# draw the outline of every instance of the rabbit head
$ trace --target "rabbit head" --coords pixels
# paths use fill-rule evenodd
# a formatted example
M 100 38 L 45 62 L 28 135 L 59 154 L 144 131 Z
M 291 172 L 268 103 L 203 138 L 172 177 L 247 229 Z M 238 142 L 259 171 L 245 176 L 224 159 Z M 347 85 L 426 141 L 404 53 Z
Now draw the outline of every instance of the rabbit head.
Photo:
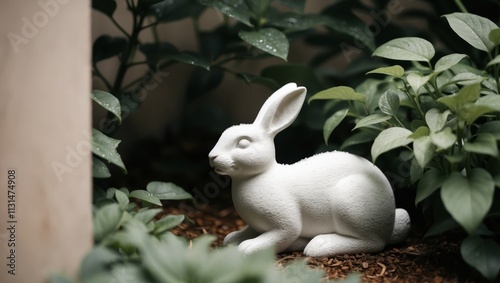
M 271 166 L 276 163 L 275 156 L 274 137 L 293 122 L 299 113 L 306 96 L 306 89 L 303 87 L 299 87 L 294 83 L 289 83 L 272 94 L 266 101 L 259 112 L 255 120 L 252 124 L 243 124 L 230 127 L 223 132 L 217 143 L 209 154 L 209 163 L 214 168 L 216 173 L 233 177 L 240 177 L 256 175 L 265 171 Z

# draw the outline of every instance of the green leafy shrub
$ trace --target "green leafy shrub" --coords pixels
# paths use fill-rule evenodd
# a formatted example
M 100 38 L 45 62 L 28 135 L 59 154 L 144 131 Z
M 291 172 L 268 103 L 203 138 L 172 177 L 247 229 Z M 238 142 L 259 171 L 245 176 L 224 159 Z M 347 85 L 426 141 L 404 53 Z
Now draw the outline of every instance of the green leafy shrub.
M 500 187 L 500 157 L 498 147 L 500 128 L 500 110 L 499 57 L 500 28 L 489 19 L 468 13 L 452 13 L 444 16 L 455 33 L 486 56 L 483 65 L 476 65 L 467 54 L 453 53 L 436 59 L 434 46 L 427 40 L 416 37 L 407 37 L 394 39 L 376 48 L 372 55 L 392 60 L 409 61 L 413 64 L 405 69 L 399 65 L 376 68 L 366 74 L 374 77 L 384 75 L 385 79 L 368 78 L 355 89 L 345 86 L 334 87 L 315 94 L 308 102 L 319 99 L 333 100 L 327 107 L 338 109 L 324 124 L 324 136 L 326 143 L 334 129 L 345 119 L 349 119 L 355 123 L 356 132 L 341 145 L 342 149 L 372 142 L 371 157 L 374 162 L 383 154 L 399 147 L 411 165 L 409 179 L 410 183 L 418 183 L 415 204 L 421 206 L 425 213 L 433 215 L 433 224 L 427 232 L 427 236 L 435 235 L 460 226 L 470 235 L 462 242 L 461 251 L 464 260 L 492 281 L 497 278 L 500 270 L 500 246 L 497 242 L 500 231 L 497 225 L 491 225 L 492 221 L 498 221 L 500 214 L 499 194 L 496 188 Z

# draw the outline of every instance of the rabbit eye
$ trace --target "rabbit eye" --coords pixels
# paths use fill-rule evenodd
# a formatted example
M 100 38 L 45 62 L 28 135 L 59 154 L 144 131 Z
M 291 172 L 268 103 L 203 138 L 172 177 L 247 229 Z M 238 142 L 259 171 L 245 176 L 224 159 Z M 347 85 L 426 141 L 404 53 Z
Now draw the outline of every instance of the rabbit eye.
M 242 138 L 242 139 L 238 141 L 237 146 L 238 148 L 242 148 L 243 149 L 248 147 L 249 145 L 250 147 L 251 142 L 247 139 L 246 138 Z

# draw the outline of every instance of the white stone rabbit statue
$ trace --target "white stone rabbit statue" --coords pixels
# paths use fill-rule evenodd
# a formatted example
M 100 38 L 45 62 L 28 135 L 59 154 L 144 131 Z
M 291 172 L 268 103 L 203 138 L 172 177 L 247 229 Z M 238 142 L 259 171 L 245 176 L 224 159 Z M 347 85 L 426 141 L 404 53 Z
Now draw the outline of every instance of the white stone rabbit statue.
M 306 88 L 289 83 L 271 95 L 262 107 L 253 124 L 244 124 L 231 127 L 224 132 L 208 156 L 210 164 L 217 174 L 228 175 L 232 178 L 232 197 L 237 212 L 248 225 L 241 230 L 230 233 L 224 240 L 224 244 L 237 244 L 239 250 L 246 254 L 274 246 L 276 252 L 295 250 L 303 250 L 306 256 L 325 256 L 349 253 L 367 253 L 381 251 L 387 243 L 395 243 L 404 239 L 410 227 L 409 214 L 403 209 L 396 209 L 392 188 L 384 174 L 374 165 L 364 158 L 344 152 L 337 151 L 318 154 L 290 165 L 278 164 L 275 159 L 274 136 L 290 125 L 296 118 L 306 97 Z

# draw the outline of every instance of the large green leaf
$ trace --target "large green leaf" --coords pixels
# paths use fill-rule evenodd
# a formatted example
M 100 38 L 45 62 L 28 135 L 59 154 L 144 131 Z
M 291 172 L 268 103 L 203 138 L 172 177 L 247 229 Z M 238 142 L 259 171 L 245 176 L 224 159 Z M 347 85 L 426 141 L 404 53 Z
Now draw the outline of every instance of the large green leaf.
M 119 153 L 118 153 L 116 149 L 120 142 L 120 141 L 109 137 L 105 135 L 99 131 L 93 128 L 92 133 L 92 152 L 101 158 L 105 159 L 105 160 L 118 166 L 126 173 L 127 172 Z
M 240 31 L 238 34 L 241 39 L 253 46 L 274 56 L 281 58 L 286 61 L 288 56 L 289 48 L 289 43 L 288 39 L 284 33 L 276 29 L 272 28 L 266 28 L 256 31 Z
M 455 54 L 451 54 L 444 56 L 437 61 L 435 65 L 435 70 L 433 70 L 437 73 L 445 71 L 454 66 L 467 56 L 466 54 L 461 54 L 453 53 Z
M 487 122 L 481 125 L 478 130 L 478 134 L 488 133 L 494 136 L 496 140 L 500 140 L 500 121 L 496 120 L 497 121 L 493 121 Z
M 375 56 L 381 57 L 389 59 L 407 61 L 419 61 L 430 62 L 434 55 L 435 51 L 433 45 L 429 42 L 427 40 L 415 37 L 406 37 L 404 38 L 400 38 L 394 39 L 382 45 L 376 49 L 373 53 L 374 57 Z
M 388 120 L 392 118 L 393 117 L 389 115 L 379 114 L 372 114 L 372 115 L 365 117 L 358 121 L 353 129 L 353 130 L 359 128 L 368 126 L 380 123 Z
M 182 215 L 168 215 L 157 221 L 155 221 L 155 227 L 153 231 L 154 234 L 157 235 L 161 234 L 177 226 L 183 222 L 186 216 Z
M 487 63 L 486 67 L 489 67 L 493 65 L 498 64 L 500 63 L 500 55 L 497 55 L 496 57 Z
M 335 113 L 330 117 L 327 119 L 324 125 L 323 131 L 323 135 L 325 143 L 328 144 L 328 140 L 330 136 L 333 131 L 340 123 L 345 117 L 349 109 L 345 108 L 347 109 L 340 110 Z
M 385 114 L 393 116 L 396 116 L 400 105 L 400 100 L 398 95 L 395 90 L 391 89 L 390 89 L 383 93 L 379 100 L 379 107 L 381 111 Z
M 103 239 L 110 234 L 116 230 L 119 224 L 122 217 L 123 213 L 118 204 L 112 203 L 113 204 L 108 204 L 98 209 L 95 214 L 93 219 L 94 225 L 94 237 L 97 242 L 101 241 Z
M 361 131 L 351 135 L 346 139 L 345 139 L 340 147 L 341 151 L 342 150 L 348 147 L 352 146 L 366 143 L 371 142 L 376 138 L 377 134 L 372 131 Z
M 144 208 L 140 210 L 133 216 L 134 219 L 139 221 L 145 224 L 147 224 L 154 219 L 155 216 L 159 213 L 163 211 L 163 209 L 161 208 L 152 209 L 148 208 Z
M 491 176 L 485 169 L 479 168 L 475 168 L 470 171 L 470 176 L 465 176 L 458 172 L 453 172 L 445 181 L 442 186 L 441 193 L 441 198 L 446 209 L 453 217 L 469 234 L 473 234 L 483 220 L 490 208 L 493 201 L 495 187 L 494 182 Z
M 113 114 L 118 118 L 119 123 L 123 122 L 122 121 L 121 114 L 121 108 L 119 100 L 116 97 L 109 93 L 104 91 L 94 89 L 91 93 L 91 96 L 94 101 Z
M 418 205 L 422 201 L 433 194 L 435 191 L 441 187 L 445 179 L 445 177 L 442 172 L 435 168 L 431 168 L 431 169 L 424 173 L 418 184 L 417 189 L 415 200 L 415 205 Z
M 338 87 L 333 87 L 319 92 L 315 94 L 309 98 L 308 103 L 314 100 L 323 100 L 328 99 L 328 100 L 332 99 L 339 100 L 347 100 L 364 101 L 365 97 L 363 94 L 355 92 L 355 90 L 349 87 L 345 86 L 336 86 Z
M 492 134 L 487 133 L 483 133 L 478 135 L 474 142 L 465 142 L 464 147 L 465 151 L 473 153 L 489 155 L 495 157 L 499 157 L 499 151 L 497 146 L 497 142 L 495 138 Z
M 228 16 L 234 18 L 248 26 L 252 27 L 253 26 L 250 22 L 250 11 L 245 1 L 239 0 L 227 0 L 223 1 L 217 0 L 197 0 L 198 3 L 205 6 L 211 7 Z
M 399 65 L 392 65 L 394 66 L 385 67 L 381 67 L 370 71 L 365 74 L 383 74 L 396 77 L 398 78 L 402 78 L 404 74 L 404 68 Z
M 147 187 L 147 191 L 156 197 L 161 200 L 176 200 L 193 199 L 192 195 L 187 192 L 183 189 L 173 183 L 167 182 L 159 182 L 156 181 L 148 183 Z
M 411 131 L 405 128 L 397 127 L 393 127 L 384 130 L 376 137 L 372 146 L 371 151 L 372 159 L 374 163 L 378 156 L 388 151 L 399 147 L 404 146 L 412 142 L 414 140 L 408 137 L 413 133 Z
M 484 239 L 481 237 L 476 235 L 467 237 L 461 244 L 461 254 L 464 260 L 470 265 L 480 271 L 482 275 L 492 282 L 496 280 L 500 271 L 500 245 L 492 239 Z
M 474 104 L 470 104 L 466 105 L 460 109 L 456 116 L 460 117 L 463 120 L 469 125 L 473 125 L 471 124 L 477 119 L 485 114 L 490 113 L 496 111 L 489 105 L 485 105 L 480 103 L 476 103 Z
M 488 37 L 495 45 L 500 45 L 500 28 L 496 28 L 496 29 L 491 30 Z
M 490 32 L 499 27 L 489 19 L 480 16 L 468 13 L 453 13 L 451 14 L 444 15 L 448 21 L 452 29 L 463 39 L 468 43 L 474 47 L 480 50 L 484 51 L 489 52 L 493 49 L 495 45 L 489 38 Z

